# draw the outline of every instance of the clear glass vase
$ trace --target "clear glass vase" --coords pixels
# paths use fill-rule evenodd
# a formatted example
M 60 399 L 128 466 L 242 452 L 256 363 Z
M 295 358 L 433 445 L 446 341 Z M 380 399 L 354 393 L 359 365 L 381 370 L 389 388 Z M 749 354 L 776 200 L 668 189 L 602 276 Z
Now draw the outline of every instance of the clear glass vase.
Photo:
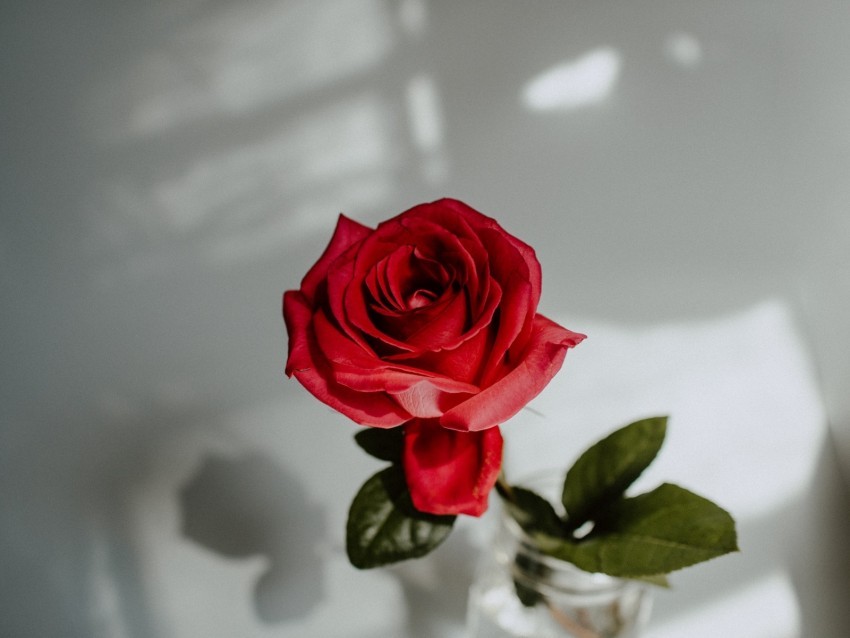
M 585 572 L 566 562 L 541 553 L 511 517 L 502 511 L 493 541 L 482 556 L 470 593 L 467 616 L 467 638 L 636 638 L 651 612 L 651 592 L 648 586 L 638 582 Z M 555 489 L 559 489 L 563 478 L 554 473 L 521 483 L 548 498 Z

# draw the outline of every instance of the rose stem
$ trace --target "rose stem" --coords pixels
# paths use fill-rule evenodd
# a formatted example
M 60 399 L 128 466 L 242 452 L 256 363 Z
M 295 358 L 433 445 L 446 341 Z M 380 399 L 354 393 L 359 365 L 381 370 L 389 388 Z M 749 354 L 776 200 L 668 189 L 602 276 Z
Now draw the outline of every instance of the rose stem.
M 568 632 L 578 638 L 601 638 L 601 635 L 595 631 L 580 624 L 574 619 L 562 610 L 553 605 L 548 599 L 544 599 L 548 610 L 555 621 Z
M 621 607 L 619 601 L 615 600 L 611 606 L 612 613 L 614 617 L 617 631 L 618 631 L 625 625 L 626 621 L 623 616 Z
M 504 500 L 515 503 L 516 501 L 512 486 L 507 481 L 504 470 L 501 470 L 497 478 L 496 485 L 497 492 Z
M 542 597 L 548 611 L 557 624 L 577 638 L 601 638 L 600 634 L 579 624 L 572 618 L 562 610 L 553 605 L 549 598 Z M 505 501 L 516 503 L 515 495 L 512 487 L 507 481 L 504 470 L 501 470 L 497 478 L 496 485 L 497 492 Z

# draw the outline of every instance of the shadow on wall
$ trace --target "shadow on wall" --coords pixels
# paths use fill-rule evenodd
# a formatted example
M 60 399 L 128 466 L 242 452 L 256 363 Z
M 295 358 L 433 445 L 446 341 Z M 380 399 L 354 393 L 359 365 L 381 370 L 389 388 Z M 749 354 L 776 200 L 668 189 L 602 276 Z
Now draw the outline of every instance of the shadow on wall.
M 263 622 L 274 623 L 306 616 L 323 597 L 321 562 L 315 551 L 316 532 L 323 528 L 324 517 L 322 511 L 308 502 L 297 481 L 270 459 L 254 454 L 235 459 L 215 456 L 207 457 L 196 474 L 180 489 L 179 498 L 182 515 L 182 532 L 187 538 L 225 557 L 242 558 L 263 554 L 269 558 L 269 567 L 255 585 L 254 598 L 258 616 Z
M 174 443 L 187 437 L 207 437 L 218 425 L 206 408 L 152 399 L 145 406 L 118 399 L 75 416 L 41 413 L 27 421 L 13 422 L 4 430 L 3 461 L 0 465 L 0 499 L 4 515 L 0 521 L 0 567 L 4 576 L 0 588 L 0 635 L 75 638 L 117 637 L 150 638 L 161 635 L 158 619 L 154 616 L 144 567 L 145 557 L 140 553 L 138 503 L 156 491 L 156 483 L 170 479 L 158 471 L 158 460 Z M 155 515 L 144 522 L 151 527 L 163 526 L 164 521 Z M 176 472 L 183 465 L 168 458 Z
M 0 540 L 0 636 L 51 638 L 151 638 L 174 635 L 167 616 L 161 613 L 162 600 L 180 570 L 211 564 L 237 577 L 247 571 L 220 561 L 197 561 L 180 542 L 185 538 L 224 557 L 262 556 L 269 566 L 256 583 L 253 599 L 257 618 L 266 624 L 306 616 L 323 597 L 322 566 L 314 551 L 324 532 L 322 509 L 306 500 L 302 485 L 267 457 L 245 453 L 245 444 L 229 435 L 220 422 L 224 409 L 216 402 L 188 399 L 177 401 L 155 397 L 138 404 L 118 399 L 75 418 L 43 413 L 31 420 L 8 423 L 0 450 Z M 177 593 L 191 595 L 191 587 Z
M 850 608 L 847 604 L 847 593 L 850 589 L 850 537 L 846 534 L 850 526 L 850 494 L 841 474 L 832 436 L 826 436 L 820 452 L 810 488 L 801 505 L 801 519 L 808 523 L 797 528 L 798 534 L 788 546 L 797 548 L 791 552 L 791 566 L 795 589 L 803 610 L 803 636 L 808 635 L 812 628 L 817 628 L 816 634 L 824 636 L 846 636 L 850 627 Z M 833 583 L 824 591 L 823 582 Z
M 473 528 L 479 528 L 482 521 L 460 516 L 450 536 L 439 548 L 424 559 L 409 560 L 389 567 L 389 571 L 397 580 L 403 594 L 406 607 L 406 630 L 408 638 L 430 638 L 434 636 L 455 635 L 458 627 L 463 626 L 466 616 L 467 600 L 483 538 L 474 536 Z

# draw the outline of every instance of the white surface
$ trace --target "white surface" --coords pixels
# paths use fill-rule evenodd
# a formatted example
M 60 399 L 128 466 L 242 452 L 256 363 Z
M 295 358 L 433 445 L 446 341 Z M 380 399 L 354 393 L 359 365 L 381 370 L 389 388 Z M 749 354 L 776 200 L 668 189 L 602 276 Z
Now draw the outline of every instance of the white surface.
M 521 476 L 541 468 L 567 468 L 582 450 L 615 428 L 642 417 L 669 414 L 668 435 L 659 457 L 634 486 L 634 493 L 648 490 L 665 481 L 676 483 L 718 502 L 737 519 L 741 552 L 671 576 L 672 591 L 660 592 L 648 638 L 667 636 L 711 637 L 719 635 L 801 638 L 813 634 L 803 630 L 798 589 L 809 587 L 801 571 L 815 574 L 819 582 L 819 595 L 837 608 L 844 600 L 847 582 L 846 539 L 828 549 L 839 554 L 834 564 L 811 563 L 802 567 L 792 557 L 796 550 L 810 555 L 811 549 L 793 546 L 802 538 L 819 545 L 821 538 L 806 502 L 820 511 L 828 510 L 830 494 L 814 483 L 829 439 L 815 378 L 802 340 L 785 307 L 772 301 L 735 314 L 697 322 L 625 328 L 572 317 L 562 321 L 590 337 L 570 354 L 563 370 L 527 410 L 505 425 L 508 476 Z
M 669 415 L 669 434 L 662 454 L 636 487 L 667 481 L 677 482 L 724 503 L 740 519 L 764 516 L 801 496 L 810 482 L 828 432 L 815 378 L 802 341 L 784 306 L 768 302 L 737 314 L 699 322 L 658 325 L 643 329 L 617 327 L 565 316 L 561 322 L 589 335 L 587 340 L 569 354 L 564 369 L 528 409 L 502 428 L 509 442 L 507 467 L 515 476 L 540 467 L 566 468 L 586 446 L 618 427 L 647 416 Z
M 565 394 L 541 396 L 537 410 L 563 418 L 573 433 L 552 463 L 641 412 L 670 411 L 671 435 L 655 473 L 709 493 L 740 517 L 743 554 L 675 576 L 675 591 L 658 595 L 657 631 L 693 633 L 710 616 L 729 638 L 766 635 L 765 604 L 791 635 L 843 638 L 849 635 L 850 516 L 836 458 L 850 471 L 850 215 L 850 75 L 850 13 L 843 2 L 830 0 L 559 2 L 383 0 L 159 0 L 110 6 L 88 0 L 34 1 L 0 5 L 0 299 L 0 569 L 0 636 L 159 638 L 332 635 L 451 636 L 460 631 L 466 586 L 481 528 L 468 522 L 430 560 L 386 572 L 356 573 L 340 557 L 342 529 L 350 496 L 375 466 L 351 444 L 352 427 L 282 377 L 285 341 L 279 302 L 323 249 L 339 211 L 370 225 L 421 201 L 454 195 L 495 218 L 536 248 L 544 270 L 543 312 L 592 337 L 570 356 L 557 382 Z M 527 427 L 549 445 L 554 431 L 528 411 L 507 428 Z M 510 464 L 537 453 L 515 449 Z
M 803 631 L 798 603 L 790 580 L 782 574 L 772 574 L 742 589 L 724 592 L 718 601 L 709 604 L 679 619 L 665 623 L 655 623 L 646 633 L 646 638 L 677 638 L 684 636 L 746 635 L 755 638 L 795 638 L 806 635 Z

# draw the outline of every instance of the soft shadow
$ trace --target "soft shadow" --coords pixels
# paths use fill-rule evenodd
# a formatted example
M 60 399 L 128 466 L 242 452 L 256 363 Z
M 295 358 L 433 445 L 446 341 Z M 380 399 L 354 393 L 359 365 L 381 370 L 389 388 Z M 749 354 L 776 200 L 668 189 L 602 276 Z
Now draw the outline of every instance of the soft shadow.
M 316 545 L 324 525 L 323 511 L 308 501 L 300 484 L 273 461 L 257 453 L 235 459 L 213 456 L 207 457 L 196 474 L 180 490 L 179 497 L 182 515 L 182 532 L 189 539 L 223 556 L 237 558 L 259 555 L 268 556 L 269 568 L 256 583 L 254 596 L 257 613 L 262 622 L 274 623 L 307 615 L 323 597 L 323 582 L 321 564 L 316 551 Z
M 407 561 L 390 569 L 401 586 L 407 609 L 407 635 L 411 638 L 429 638 L 454 634 L 465 622 L 468 595 L 481 549 L 472 539 L 469 528 L 459 521 L 449 538 L 424 560 Z
M 837 638 L 850 635 L 850 608 L 847 604 L 847 594 L 850 589 L 850 495 L 843 480 L 832 435 L 824 439 L 811 484 L 801 505 L 801 524 L 795 527 L 797 532 L 788 546 L 794 586 L 801 603 L 804 626 L 804 635 L 833 636 Z

